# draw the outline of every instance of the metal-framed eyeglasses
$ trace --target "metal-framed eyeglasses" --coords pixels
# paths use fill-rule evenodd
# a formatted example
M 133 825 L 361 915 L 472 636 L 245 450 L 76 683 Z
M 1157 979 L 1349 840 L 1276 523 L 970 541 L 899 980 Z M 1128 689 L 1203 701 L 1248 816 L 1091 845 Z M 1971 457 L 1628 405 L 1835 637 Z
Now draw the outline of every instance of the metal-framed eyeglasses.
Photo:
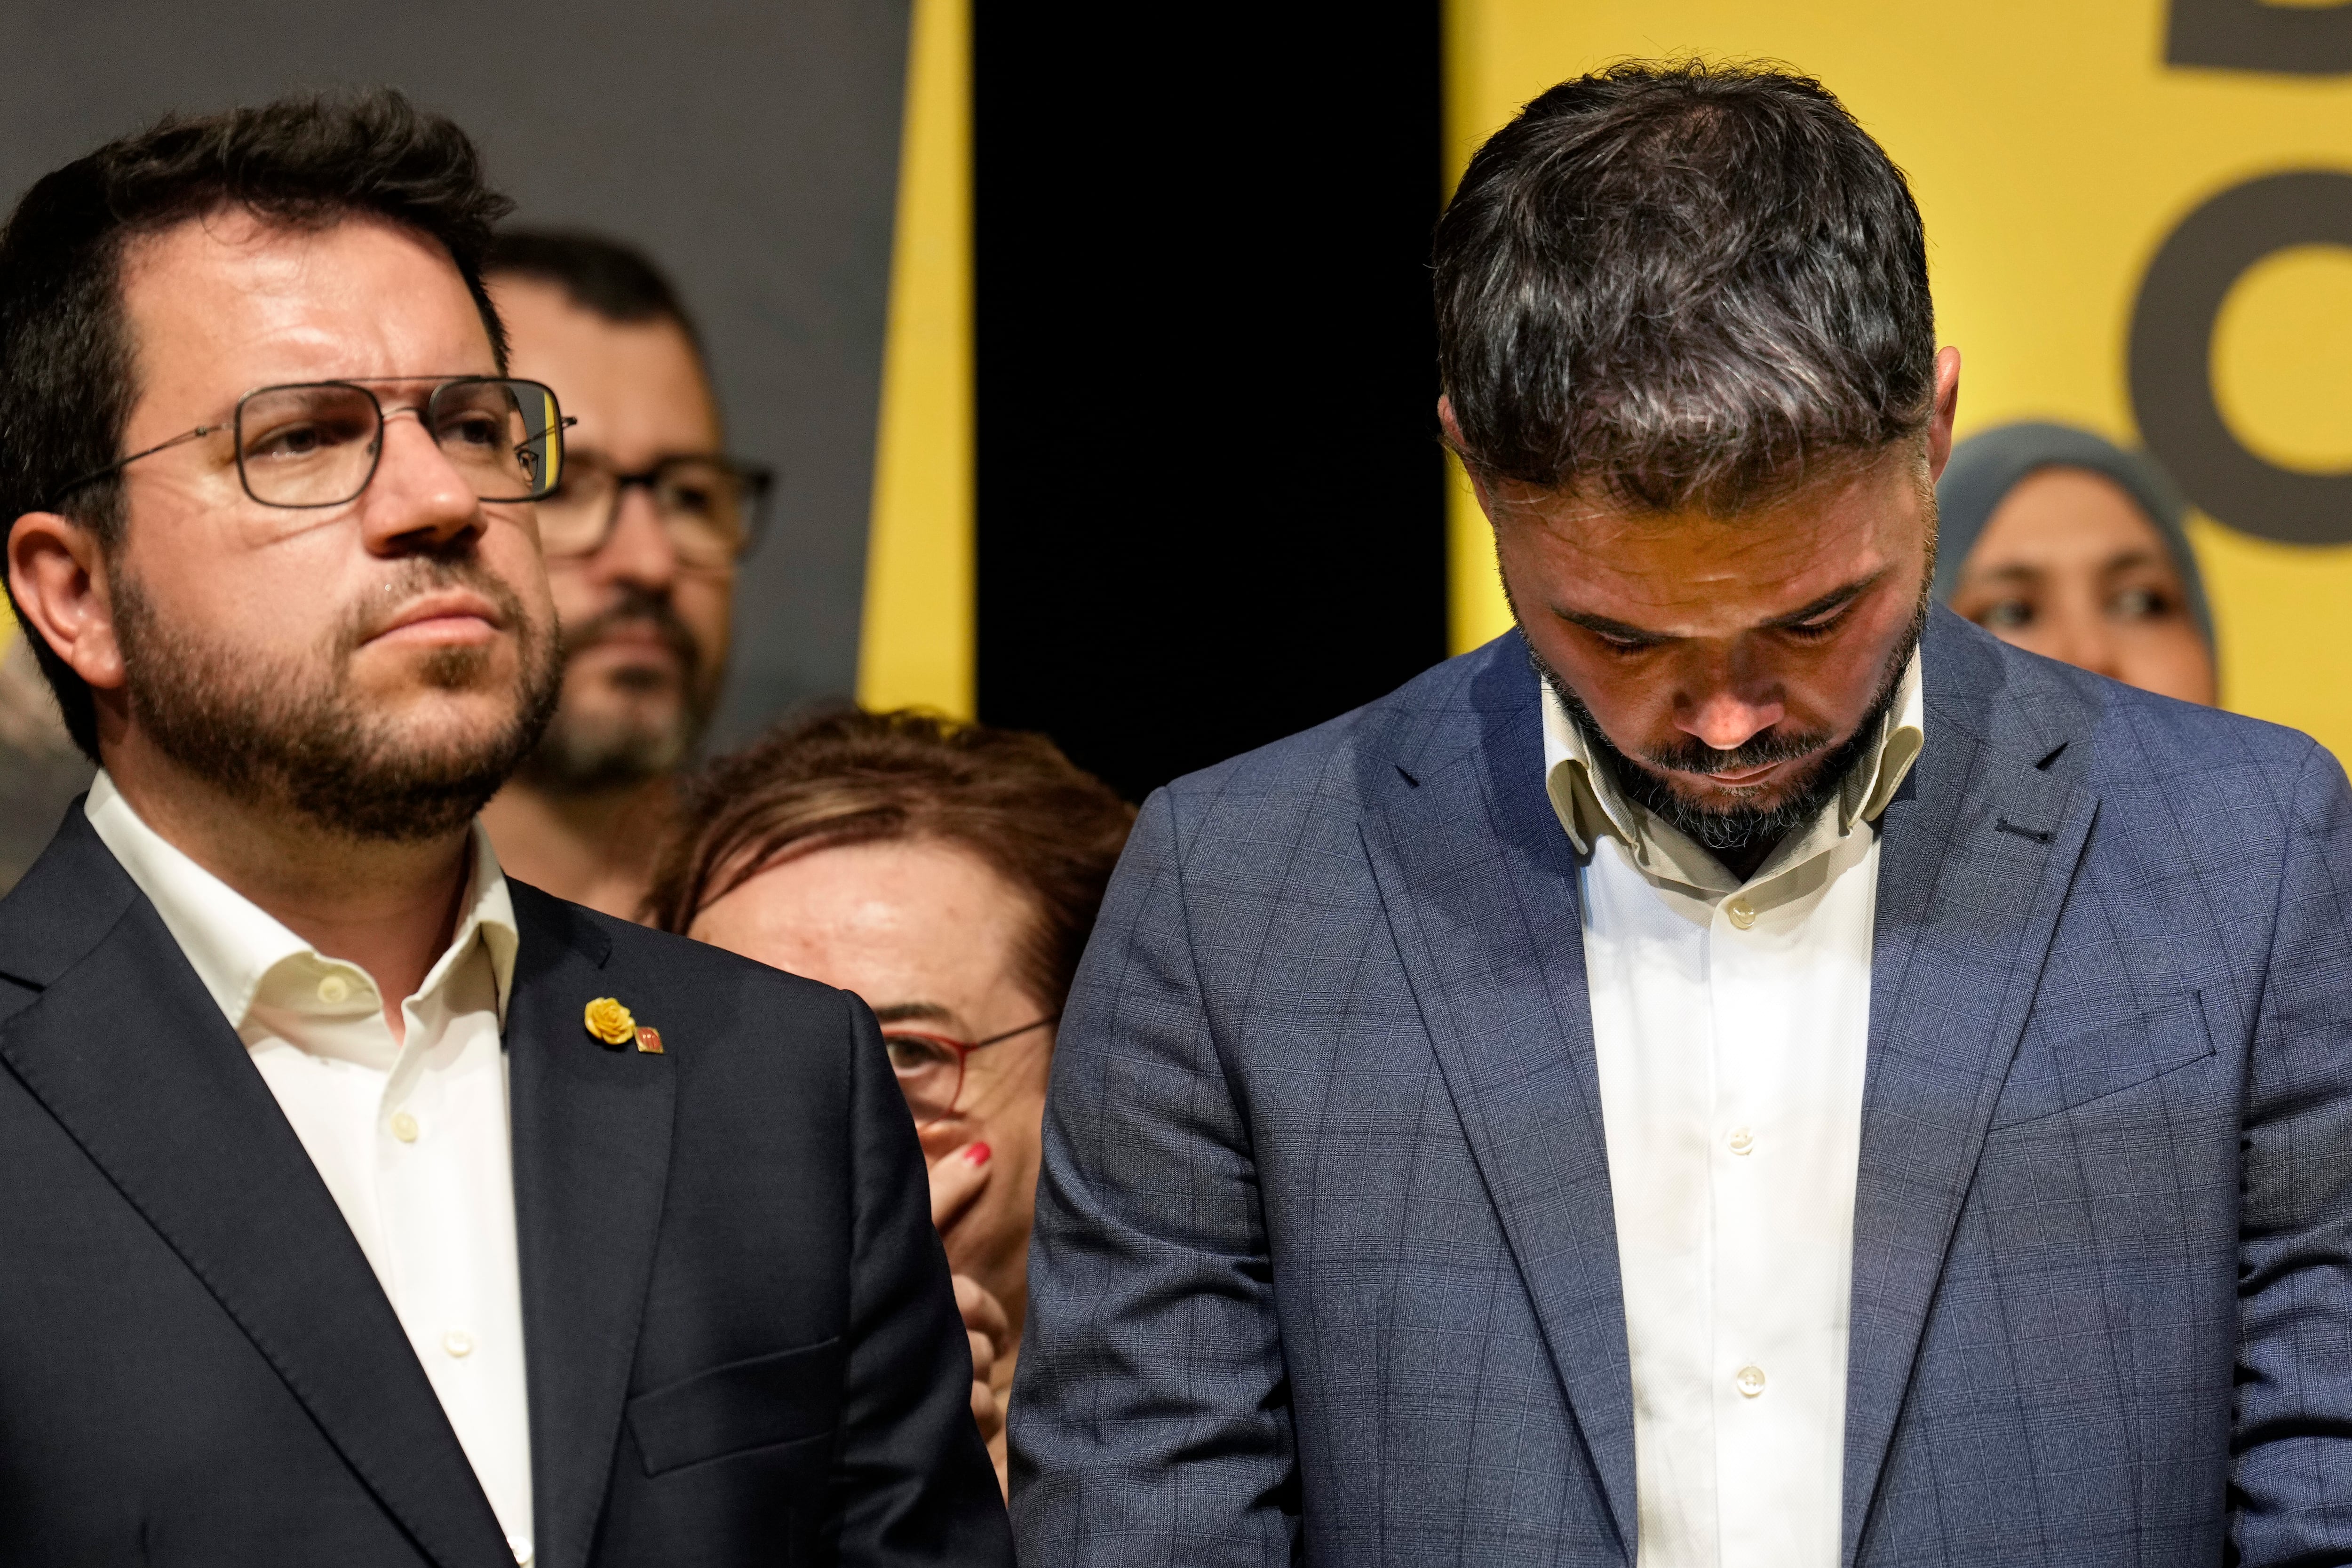
M 158 453 L 222 432 L 233 431 L 236 465 L 246 494 L 259 504 L 280 508 L 322 508 L 347 504 L 364 491 L 379 467 L 386 418 L 413 414 L 481 501 L 500 502 L 540 501 L 561 485 L 564 468 L 564 428 L 575 422 L 562 416 L 554 392 L 541 383 L 513 378 L 469 376 L 438 379 L 421 404 L 398 405 L 388 415 L 372 386 L 422 385 L 429 377 L 361 378 L 266 386 L 243 395 L 229 421 L 202 425 L 79 477 L 60 489 L 52 507 L 74 490 Z
M 586 556 L 603 548 L 614 532 L 628 489 L 646 490 L 682 567 L 705 572 L 728 571 L 756 545 L 764 526 L 767 500 L 773 485 L 773 472 L 761 466 L 715 455 L 671 455 L 638 472 L 625 473 L 585 451 L 571 454 L 559 486 L 540 503 L 539 515 L 541 549 L 550 559 Z
M 968 1042 L 940 1035 L 884 1026 L 883 1039 L 899 1087 L 919 1126 L 952 1116 L 959 1101 L 968 1059 L 973 1052 L 1056 1024 L 1059 1012 L 978 1041 Z

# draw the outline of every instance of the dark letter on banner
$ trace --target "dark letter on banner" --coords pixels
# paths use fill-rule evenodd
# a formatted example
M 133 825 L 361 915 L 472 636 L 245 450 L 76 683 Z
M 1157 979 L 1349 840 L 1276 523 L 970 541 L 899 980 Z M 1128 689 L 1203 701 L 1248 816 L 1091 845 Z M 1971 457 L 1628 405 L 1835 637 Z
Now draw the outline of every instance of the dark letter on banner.
M 2222 191 L 2189 214 L 2160 246 L 2145 276 L 2132 317 L 2127 373 L 2136 419 L 2145 443 L 2201 510 L 2235 529 L 2281 542 L 2307 545 L 2352 542 L 2352 473 L 2313 474 L 2280 468 L 2245 448 L 2227 426 L 2214 396 L 2210 355 L 2218 312 L 2231 286 L 2251 266 L 2280 249 L 2301 245 L 2352 246 L 2352 174 L 2312 170 L 2262 177 Z
M 2352 5 L 2288 5 L 2256 0 L 2171 0 L 2165 60 L 2170 65 L 2301 74 L 2335 74 L 2352 71 Z

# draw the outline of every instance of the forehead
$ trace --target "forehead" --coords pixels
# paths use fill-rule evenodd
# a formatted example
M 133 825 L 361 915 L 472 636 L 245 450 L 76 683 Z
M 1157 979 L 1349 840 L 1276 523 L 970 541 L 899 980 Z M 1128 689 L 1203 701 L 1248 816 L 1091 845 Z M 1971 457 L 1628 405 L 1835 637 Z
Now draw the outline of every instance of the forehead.
M 577 444 L 629 463 L 673 452 L 715 449 L 719 435 L 716 405 L 699 359 L 687 332 L 669 318 L 619 323 L 576 304 L 559 285 L 537 279 L 505 274 L 492 279 L 489 285 L 510 335 L 513 372 L 554 386 L 566 412 L 578 417 Z
M 379 218 L 353 216 L 307 228 L 271 221 L 240 209 L 223 209 L 132 242 L 122 259 L 121 295 L 139 374 L 142 405 L 227 398 L 271 383 L 348 377 L 496 373 L 489 334 L 453 260 L 436 241 Z M 204 407 L 174 406 L 171 416 L 211 413 Z
M 1501 499 L 1498 538 L 1505 551 L 1540 574 L 1554 608 L 1677 635 L 1707 635 L 1788 614 L 1843 587 L 1924 556 L 1932 518 L 1920 453 L 1906 444 L 1730 517 L 1693 510 L 1661 513 L 1576 497 L 1528 493 Z
M 1996 509 L 1969 554 L 1969 565 L 1979 569 L 2003 564 L 2056 567 L 2070 564 L 2101 564 L 2119 554 L 2143 552 L 2155 556 L 2162 565 L 2172 565 L 2169 549 L 2138 503 L 2119 484 L 2104 475 L 2075 468 L 2047 468 L 2032 473 L 2010 490 Z

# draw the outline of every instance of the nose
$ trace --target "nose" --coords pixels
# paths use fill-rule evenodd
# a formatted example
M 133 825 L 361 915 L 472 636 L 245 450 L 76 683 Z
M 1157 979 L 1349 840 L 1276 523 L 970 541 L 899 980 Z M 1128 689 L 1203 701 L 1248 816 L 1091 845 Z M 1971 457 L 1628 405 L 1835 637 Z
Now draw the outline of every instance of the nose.
M 1748 699 L 1729 687 L 1717 687 L 1693 699 L 1680 699 L 1675 705 L 1675 729 L 1722 752 L 1735 752 L 1788 715 L 1788 706 L 1779 700 Z
M 2118 643 L 2093 595 L 2087 594 L 2057 603 L 2045 621 L 2050 636 L 2035 650 L 2072 666 L 2110 678 L 2121 679 L 2122 656 Z
M 677 552 L 652 495 L 643 486 L 632 485 L 622 489 L 613 531 L 593 559 L 593 569 L 601 576 L 658 593 L 667 592 L 679 574 Z
M 415 409 L 387 410 L 381 431 L 382 448 L 374 475 L 361 500 L 362 531 L 370 550 L 383 555 L 437 550 L 464 536 L 479 534 L 487 524 L 481 504 L 471 485 L 432 438 Z

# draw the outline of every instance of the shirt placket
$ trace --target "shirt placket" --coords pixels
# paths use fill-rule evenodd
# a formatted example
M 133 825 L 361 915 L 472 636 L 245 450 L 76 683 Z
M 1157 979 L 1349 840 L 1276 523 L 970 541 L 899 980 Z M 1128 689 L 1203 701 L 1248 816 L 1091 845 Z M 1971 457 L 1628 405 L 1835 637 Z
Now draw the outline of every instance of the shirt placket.
M 1805 1026 L 1788 1007 L 1794 910 L 1769 909 L 1769 889 L 1750 886 L 1717 902 L 1710 924 L 1710 1005 L 1716 1016 L 1715 1101 L 1709 1131 L 1710 1189 L 1717 1220 L 1713 1235 L 1714 1326 L 1710 1389 L 1717 1436 L 1717 1561 L 1722 1568 L 1788 1568 L 1800 1560 L 1790 1552 L 1787 1488 L 1793 1478 L 1790 1446 L 1803 1439 L 1798 1415 L 1807 1369 L 1791 1362 L 1779 1331 L 1779 1300 L 1788 1261 L 1777 1256 L 1774 1238 L 1789 1226 L 1776 1190 L 1789 1129 L 1777 1087 L 1790 1034 Z
M 520 1354 L 514 1310 L 493 1299 L 492 1224 L 506 1193 L 476 1190 L 483 1175 L 466 1152 L 483 1131 L 467 1120 L 504 1113 L 503 1095 L 478 1098 L 473 1078 L 499 1071 L 495 1037 L 453 1028 L 455 975 L 450 982 L 406 1003 L 406 1043 L 385 1091 L 383 1183 L 389 1250 L 398 1258 L 401 1289 L 394 1302 L 415 1352 L 495 1505 L 529 1479 L 508 1472 L 519 1458 L 492 1443 L 503 1405 L 520 1397 L 513 1374 Z M 530 1555 L 530 1539 L 500 1507 L 519 1563 Z

